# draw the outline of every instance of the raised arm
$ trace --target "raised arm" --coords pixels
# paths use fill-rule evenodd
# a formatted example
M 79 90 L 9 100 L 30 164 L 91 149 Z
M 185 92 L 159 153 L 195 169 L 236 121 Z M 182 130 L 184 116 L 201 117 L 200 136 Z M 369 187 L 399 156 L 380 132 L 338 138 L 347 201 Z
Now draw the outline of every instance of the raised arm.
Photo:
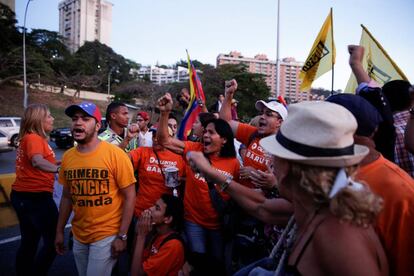
M 236 134 L 238 125 L 240 123 L 236 122 L 238 121 L 232 120 L 231 109 L 231 102 L 237 89 L 237 81 L 234 79 L 225 82 L 225 97 L 222 106 L 220 110 L 219 117 L 220 118 L 227 121 L 231 127 L 234 135 Z
M 262 193 L 246 187 L 232 180 L 229 185 L 223 184 L 221 188 L 224 188 L 225 192 L 229 194 L 237 203 L 251 215 L 264 222 L 270 224 L 285 225 L 293 211 L 292 206 L 289 202 L 283 199 L 267 199 Z M 217 183 L 226 183 L 227 177 L 214 169 L 211 166 L 201 152 L 190 152 L 187 157 L 193 169 L 201 173 L 205 177 Z
M 364 51 L 364 47 L 356 45 L 350 45 L 349 44 L 348 49 L 350 55 L 349 62 L 351 68 L 356 78 L 358 84 L 362 83 L 363 82 L 367 83 L 371 80 L 367 72 L 363 69 L 362 62 Z
M 173 106 L 173 101 L 171 95 L 167 93 L 157 101 L 157 106 L 160 111 L 159 125 L 157 131 L 157 139 L 159 144 L 172 151 L 178 154 L 183 154 L 184 150 L 184 142 L 178 139 L 169 136 L 168 131 L 168 118 Z

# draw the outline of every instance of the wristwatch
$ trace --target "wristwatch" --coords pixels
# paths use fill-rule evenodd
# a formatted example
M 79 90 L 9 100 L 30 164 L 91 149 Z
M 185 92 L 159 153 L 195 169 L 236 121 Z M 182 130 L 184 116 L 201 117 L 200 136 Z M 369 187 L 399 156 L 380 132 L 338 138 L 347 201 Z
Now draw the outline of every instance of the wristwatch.
M 116 237 L 119 239 L 123 241 L 126 241 L 127 239 L 127 234 L 120 234 Z

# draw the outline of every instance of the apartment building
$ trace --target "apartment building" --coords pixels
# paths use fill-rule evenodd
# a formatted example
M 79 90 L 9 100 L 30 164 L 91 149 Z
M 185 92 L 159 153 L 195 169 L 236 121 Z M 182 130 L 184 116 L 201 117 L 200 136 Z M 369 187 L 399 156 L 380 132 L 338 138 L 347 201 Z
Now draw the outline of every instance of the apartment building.
M 248 72 L 262 74 L 265 76 L 265 80 L 271 92 L 272 97 L 276 97 L 276 62 L 268 59 L 266 55 L 262 54 L 259 54 L 253 57 L 244 57 L 239 51 L 233 51 L 228 54 L 219 54 L 217 58 L 217 66 L 225 64 L 246 64 Z M 299 62 L 290 57 L 291 58 L 285 58 L 280 61 L 279 86 L 279 95 L 281 95 L 292 102 L 295 102 L 309 99 L 309 93 L 303 93 L 299 92 L 301 81 L 299 78 L 299 73 L 303 65 L 303 62 Z
M 16 12 L 15 9 L 15 0 L 0 0 L 0 4 L 1 3 L 7 6 L 14 12 Z
M 66 45 L 72 53 L 77 51 L 86 41 L 92 41 L 97 40 L 109 46 L 111 45 L 112 19 L 112 8 L 113 4 L 104 0 L 63 0 L 58 4 L 59 14 L 59 32 L 65 39 L 65 43 Z
M 135 72 L 130 73 L 138 75 L 138 78 L 143 78 L 146 76 L 148 76 L 151 82 L 159 85 L 171 83 L 176 82 L 187 82 L 189 79 L 188 69 L 184 67 L 179 66 L 175 69 L 167 68 L 163 68 L 155 66 L 144 66 Z

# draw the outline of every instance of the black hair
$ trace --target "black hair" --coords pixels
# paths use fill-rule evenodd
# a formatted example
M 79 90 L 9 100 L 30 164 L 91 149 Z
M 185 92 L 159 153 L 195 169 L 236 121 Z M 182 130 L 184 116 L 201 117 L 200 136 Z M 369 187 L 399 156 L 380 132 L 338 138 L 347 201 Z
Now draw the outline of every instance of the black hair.
M 110 114 L 116 112 L 119 107 L 125 107 L 127 106 L 123 103 L 119 102 L 113 102 L 109 104 L 106 110 L 106 114 L 105 116 L 107 123 L 109 123 L 111 119 L 110 118 Z
M 206 127 L 212 120 L 216 119 L 215 115 L 213 113 L 207 112 L 203 112 L 198 115 L 199 117 L 200 122 L 204 129 Z
M 173 119 L 177 121 L 178 122 L 177 118 L 171 113 L 169 113 L 168 119 Z
M 162 193 L 161 198 L 166 205 L 165 213 L 164 216 L 169 217 L 167 216 L 172 216 L 172 221 L 171 226 L 174 230 L 179 231 L 182 229 L 184 222 L 184 209 L 182 201 L 179 198 L 169 194 L 163 194 Z
M 411 101 L 409 91 L 411 85 L 408 81 L 404 80 L 394 80 L 387 83 L 381 88 L 390 105 L 392 112 L 401 111 L 409 109 L 411 105 Z
M 223 146 L 220 151 L 220 157 L 236 157 L 236 153 L 234 145 L 234 137 L 233 132 L 228 122 L 222 119 L 218 119 L 214 118 L 214 119 L 210 120 L 207 124 L 211 123 L 214 124 L 215 130 L 219 135 L 222 138 L 226 138 L 226 142 Z

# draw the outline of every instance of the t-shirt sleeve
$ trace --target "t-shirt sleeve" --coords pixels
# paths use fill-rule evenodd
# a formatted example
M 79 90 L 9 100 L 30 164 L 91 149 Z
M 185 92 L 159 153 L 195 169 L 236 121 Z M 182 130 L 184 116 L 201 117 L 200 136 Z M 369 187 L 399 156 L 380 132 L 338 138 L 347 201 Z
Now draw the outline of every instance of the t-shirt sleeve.
M 133 166 L 134 169 L 137 170 L 139 166 L 139 163 L 142 157 L 142 148 L 138 148 L 131 151 L 129 153 L 131 157 Z
M 253 126 L 247 124 L 241 123 L 239 123 L 236 133 L 235 138 L 241 142 L 243 144 L 247 145 L 252 134 L 253 135 L 257 130 L 257 128 Z
M 116 181 L 117 185 L 121 188 L 125 188 L 136 182 L 136 181 L 132 164 L 129 159 L 126 153 L 121 150 L 122 149 L 116 148 L 116 171 Z
M 42 137 L 38 135 L 31 134 L 26 137 L 26 149 L 25 147 L 27 157 L 30 162 L 34 155 L 39 154 L 44 155 L 44 149 L 43 144 L 44 142 Z
M 184 159 L 186 155 L 189 151 L 202 151 L 203 149 L 203 145 L 199 142 L 185 141 L 184 144 L 184 148 L 183 155 Z
M 177 266 L 182 266 L 184 262 L 184 249 L 181 242 L 175 239 L 172 239 L 165 243 L 160 249 L 160 251 L 143 262 L 143 268 L 148 276 L 155 275 L 153 276 L 164 275 L 169 275 L 173 270 L 177 270 Z

